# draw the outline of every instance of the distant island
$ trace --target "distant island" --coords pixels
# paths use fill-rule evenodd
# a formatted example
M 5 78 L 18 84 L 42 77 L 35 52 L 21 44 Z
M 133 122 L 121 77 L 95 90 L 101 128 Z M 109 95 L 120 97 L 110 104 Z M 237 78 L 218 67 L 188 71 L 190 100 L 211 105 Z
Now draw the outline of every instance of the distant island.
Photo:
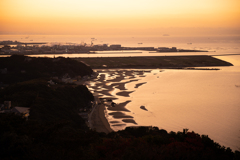
M 65 45 L 54 45 L 52 46 L 44 45 L 48 43 L 32 43 L 13 41 L 2 41 L 0 44 L 4 47 L 0 48 L 0 54 L 3 55 L 10 55 L 17 54 L 22 55 L 43 54 L 64 54 L 79 53 L 83 53 L 94 54 L 96 50 L 97 51 L 113 51 L 128 50 L 130 51 L 135 50 L 139 50 L 150 51 L 155 53 L 162 52 L 207 52 L 209 51 L 201 50 L 178 49 L 176 48 L 178 47 L 167 48 L 169 47 L 157 47 L 159 48 L 151 47 L 124 47 L 119 44 L 114 44 L 110 45 L 106 44 L 93 45 L 93 43 L 89 44 L 84 43 L 82 44 L 74 44 L 70 43 Z

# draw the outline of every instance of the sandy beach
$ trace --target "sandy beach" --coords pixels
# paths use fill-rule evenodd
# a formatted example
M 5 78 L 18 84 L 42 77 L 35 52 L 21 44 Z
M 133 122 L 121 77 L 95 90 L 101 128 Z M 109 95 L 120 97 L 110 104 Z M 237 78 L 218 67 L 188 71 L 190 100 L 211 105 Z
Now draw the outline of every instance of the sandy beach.
M 102 105 L 97 105 L 95 109 L 92 114 L 91 119 L 91 121 L 92 129 L 98 131 L 96 132 L 100 132 L 109 133 L 113 131 L 110 126 L 105 116 L 105 105 L 101 104 Z

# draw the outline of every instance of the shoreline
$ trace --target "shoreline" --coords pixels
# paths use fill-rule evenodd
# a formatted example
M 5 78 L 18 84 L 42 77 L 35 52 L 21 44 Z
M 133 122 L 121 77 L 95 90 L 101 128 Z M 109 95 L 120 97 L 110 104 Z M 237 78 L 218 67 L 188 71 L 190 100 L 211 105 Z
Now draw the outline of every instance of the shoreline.
M 145 68 L 131 69 L 133 68 L 106 68 L 104 69 L 95 69 L 99 74 L 98 78 L 90 81 L 92 82 L 87 82 L 86 84 L 93 93 L 99 95 L 95 98 L 100 99 L 106 99 L 103 101 L 101 100 L 101 105 L 97 105 L 93 112 L 94 112 L 93 116 L 92 116 L 90 121 L 94 124 L 91 128 L 96 130 L 98 132 L 102 132 L 109 133 L 117 130 L 126 126 L 133 125 L 133 126 L 138 125 L 134 118 L 133 113 L 127 109 L 127 105 L 131 102 L 131 98 L 130 94 L 134 92 L 148 82 L 143 78 L 150 74 L 156 75 L 156 79 L 159 77 L 156 72 L 152 73 L 153 69 Z M 196 70 L 220 70 L 216 68 L 206 68 L 206 66 L 203 68 L 187 67 L 177 68 L 173 69 Z M 113 100 L 114 106 L 111 105 L 111 103 L 107 103 L 106 104 L 107 100 Z M 154 70 L 158 70 L 157 73 L 164 71 L 159 68 Z M 126 87 L 126 84 L 131 84 L 130 88 Z M 109 112 L 106 114 L 104 113 Z
M 94 110 L 90 119 L 92 128 L 90 128 L 98 132 L 103 132 L 107 134 L 111 132 L 113 132 L 107 119 L 105 116 L 105 105 L 102 104 L 100 105 L 97 104 Z
M 129 105 L 127 104 L 131 102 L 131 98 L 124 94 L 123 95 L 123 91 L 129 91 L 141 88 L 144 82 L 147 82 L 147 79 L 141 79 L 145 74 L 147 74 L 146 77 L 148 77 L 148 74 L 153 75 L 157 78 L 162 76 L 155 74 L 163 71 L 159 68 L 157 72 L 152 70 L 149 73 L 149 70 L 146 72 L 144 70 L 136 69 L 138 70 L 126 69 L 123 68 L 122 70 L 114 69 L 104 69 L 106 70 L 99 69 L 98 72 L 100 73 L 98 78 L 92 82 L 91 81 L 90 88 L 97 93 L 101 93 L 98 98 L 112 99 L 116 104 L 115 108 L 109 105 L 102 105 L 102 108 L 96 108 L 100 115 L 105 116 L 104 112 L 108 111 L 108 115 L 106 117 L 102 117 L 103 119 L 101 123 L 105 123 L 106 124 L 101 124 L 100 128 L 106 128 L 105 126 L 112 128 L 113 132 L 123 129 L 130 126 L 141 126 L 141 121 L 135 119 L 136 111 L 137 110 L 131 111 L 131 104 Z M 142 105 L 138 107 L 139 111 L 144 110 L 141 112 L 147 113 L 145 109 L 149 110 L 150 113 L 151 109 L 146 104 L 138 103 Z M 109 92 L 113 87 L 114 89 L 113 91 Z M 166 124 L 161 127 L 166 128 Z M 136 80 L 139 79 L 139 81 L 130 81 L 132 80 Z M 129 82 L 131 85 L 126 86 Z M 221 140 L 217 140 L 224 144 Z M 112 98 L 116 98 L 116 102 L 114 99 Z M 109 133 L 107 130 L 105 133 Z M 214 139 L 215 138 L 213 134 Z
M 128 124 L 137 125 L 130 111 L 126 108 L 127 104 L 131 102 L 130 98 L 130 94 L 143 85 L 148 82 L 138 82 L 141 78 L 145 77 L 145 73 L 151 73 L 151 71 L 137 70 L 125 70 L 125 69 L 121 71 L 117 70 L 111 71 L 109 70 L 105 72 L 100 71 L 100 73 L 104 73 L 99 75 L 98 79 L 91 81 L 96 84 L 88 86 L 89 89 L 93 91 L 93 93 L 98 95 L 95 100 L 99 103 L 94 107 L 92 114 L 89 118 L 90 128 L 99 132 L 109 133 L 115 131 L 117 126 L 117 128 L 121 128 L 130 125 Z M 133 83 L 133 88 L 129 90 L 125 85 L 129 83 Z M 113 99 L 115 101 L 114 106 L 111 105 Z M 110 78 L 106 76 L 106 73 L 111 75 Z M 108 117 L 112 117 L 109 120 Z M 112 79 L 111 76 L 115 78 Z M 104 113 L 109 112 L 106 114 Z M 161 70 L 158 71 L 161 72 Z

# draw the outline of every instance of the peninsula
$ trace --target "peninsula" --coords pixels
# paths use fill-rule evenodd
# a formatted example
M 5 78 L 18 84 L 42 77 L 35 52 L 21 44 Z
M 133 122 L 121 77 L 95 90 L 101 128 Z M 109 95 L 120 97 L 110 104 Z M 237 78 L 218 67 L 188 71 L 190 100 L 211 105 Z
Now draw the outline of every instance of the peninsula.
M 232 64 L 228 62 L 215 58 L 211 56 L 204 55 L 201 55 L 197 56 L 160 56 L 138 57 L 112 57 L 90 58 L 76 58 L 74 59 L 80 62 L 83 62 L 91 67 L 91 68 L 96 69 L 117 68 L 129 68 L 136 69 L 140 68 L 145 69 L 157 69 L 155 68 L 164 69 L 181 69 L 187 67 L 202 67 L 223 66 L 232 66 Z

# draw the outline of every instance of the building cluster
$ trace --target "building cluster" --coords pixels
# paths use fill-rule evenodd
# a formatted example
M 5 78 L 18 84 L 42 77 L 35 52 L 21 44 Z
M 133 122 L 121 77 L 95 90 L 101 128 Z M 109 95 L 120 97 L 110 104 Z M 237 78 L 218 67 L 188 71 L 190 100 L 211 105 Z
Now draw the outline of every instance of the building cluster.
M 70 84 L 72 83 L 79 84 L 78 82 L 80 82 L 80 84 L 84 82 L 95 78 L 99 75 L 98 74 L 97 72 L 93 72 L 91 75 L 79 76 L 77 76 L 73 78 L 71 77 L 67 74 L 66 74 L 61 77 L 51 77 L 51 78 L 48 82 L 49 86 L 51 85 L 55 85 L 57 84 L 56 81 L 60 81 L 66 83 L 70 83 Z
M 158 47 L 158 51 L 161 52 L 178 52 L 177 48 L 175 47 L 170 48 L 166 47 Z
M 155 48 L 153 47 L 123 47 L 119 44 L 114 44 L 110 45 L 106 44 L 101 44 L 95 45 L 92 43 L 89 45 L 85 44 L 87 43 L 77 44 L 69 43 L 65 45 L 54 45 L 50 46 L 48 45 L 44 45 L 47 43 L 23 43 L 15 41 L 4 41 L 0 42 L 0 54 L 23 54 L 27 55 L 34 54 L 60 54 L 81 53 L 95 53 L 95 51 L 103 51 L 124 50 L 144 50 L 148 51 L 167 52 L 178 52 L 178 49 L 175 47 L 170 48 L 164 47 Z
M 95 51 L 105 51 L 126 50 L 144 50 L 148 51 L 165 52 L 206 52 L 208 51 L 182 49 L 178 49 L 175 47 L 169 47 L 171 48 L 165 47 L 160 47 L 156 48 L 152 47 L 123 47 L 119 44 L 114 44 L 110 45 L 106 44 L 101 44 L 95 45 L 92 43 L 89 45 L 85 43 L 79 44 L 69 43 L 65 45 L 52 45 L 54 46 L 44 45 L 47 43 L 24 43 L 16 41 L 4 41 L 0 42 L 0 54 L 6 54 L 10 55 L 15 54 L 22 54 L 26 55 L 37 54 L 61 54 L 82 53 L 95 53 Z
M 0 104 L 0 113 L 14 113 L 18 115 L 22 115 L 21 116 L 26 118 L 27 120 L 29 116 L 29 110 L 30 108 L 25 107 L 21 107 L 17 106 L 13 107 L 11 105 L 11 101 L 4 101 L 4 103 L 2 104 Z
M 75 44 L 57 45 L 50 46 L 48 45 L 42 45 L 46 43 L 22 43 L 15 41 L 16 42 L 8 41 L 4 41 L 0 42 L 0 54 L 59 54 L 78 53 L 94 53 L 94 51 L 114 50 L 119 50 L 124 48 L 120 46 L 122 45 L 112 45 L 108 46 L 107 44 L 93 45 L 94 44 L 88 45 L 86 43 L 77 45 Z
M 92 45 L 87 45 L 86 43 L 78 44 L 69 43 L 65 45 L 54 45 L 50 46 L 45 44 L 47 43 L 23 43 L 16 41 L 3 41 L 1 42 L 0 43 L 0 54 L 59 54 L 78 53 L 94 53 L 94 51 L 114 50 L 118 50 L 124 48 L 120 46 L 122 45 L 111 45 L 105 44 L 93 45 L 93 43 L 90 44 Z

